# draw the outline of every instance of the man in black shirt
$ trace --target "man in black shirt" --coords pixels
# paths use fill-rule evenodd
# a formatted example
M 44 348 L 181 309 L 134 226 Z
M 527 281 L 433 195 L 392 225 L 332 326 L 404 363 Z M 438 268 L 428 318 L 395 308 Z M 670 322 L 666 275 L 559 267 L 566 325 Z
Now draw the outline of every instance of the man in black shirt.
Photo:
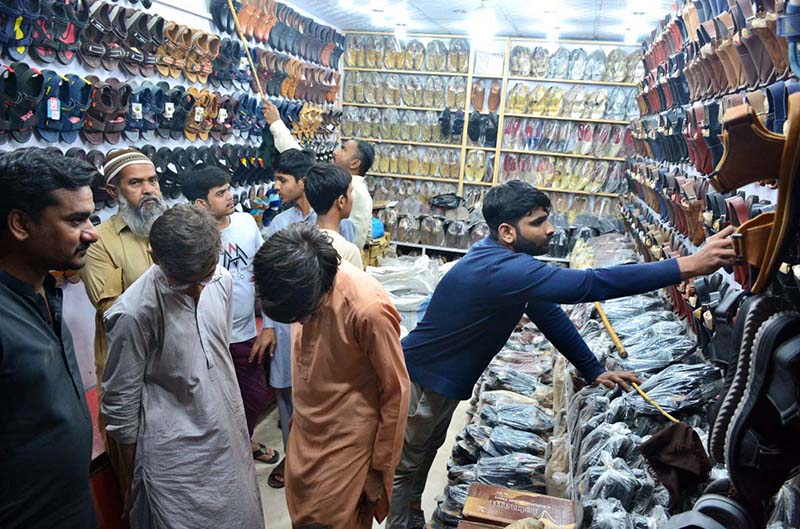
M 83 266 L 87 248 L 98 239 L 90 219 L 94 205 L 90 184 L 97 171 L 86 162 L 56 155 L 47 149 L 28 148 L 0 154 L 0 338 L 0 500 L 0 526 L 4 529 L 95 529 L 97 525 L 89 485 L 89 472 L 92 444 L 92 427 L 70 332 L 63 320 L 61 294 L 48 270 L 77 270 Z

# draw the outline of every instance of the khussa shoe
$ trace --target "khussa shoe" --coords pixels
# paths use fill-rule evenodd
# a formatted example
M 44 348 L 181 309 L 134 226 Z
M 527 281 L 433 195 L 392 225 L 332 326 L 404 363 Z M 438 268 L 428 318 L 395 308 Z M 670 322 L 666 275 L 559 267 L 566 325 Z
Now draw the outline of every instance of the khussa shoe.
M 474 109 L 477 113 L 481 113 L 483 111 L 485 96 L 486 96 L 485 87 L 482 80 L 475 80 L 472 85 L 471 102 Z M 456 98 L 453 98 L 454 103 Z
M 602 81 L 606 75 L 606 69 L 607 59 L 605 53 L 599 49 L 591 53 L 588 58 L 584 73 L 584 79 L 589 80 Z
M 531 60 L 532 61 L 531 68 L 531 76 L 537 78 L 547 78 L 550 70 L 550 53 L 543 47 L 535 47 L 532 53 Z
M 384 66 L 388 69 L 404 69 L 405 60 L 403 50 L 397 40 L 393 37 L 386 37 L 384 45 Z
M 366 40 L 365 59 L 366 68 L 381 68 L 384 61 L 384 38 L 381 36 L 371 36 Z
M 447 57 L 448 53 L 446 45 L 440 40 L 436 39 L 429 42 L 426 48 L 426 70 L 436 72 L 445 72 L 447 69 Z
M 512 76 L 522 76 L 526 77 L 531 75 L 532 58 L 531 51 L 527 47 L 521 46 L 515 46 L 511 51 L 509 67 L 509 71 Z
M 624 52 L 620 48 L 616 48 L 610 52 L 607 57 L 606 75 L 604 76 L 604 80 L 615 82 L 622 82 L 625 80 L 627 73 L 627 58 Z
M 528 103 L 528 89 L 526 84 L 517 82 L 508 94 L 507 107 L 509 113 L 523 114 L 526 112 Z
M 561 47 L 550 57 L 549 64 L 549 68 L 547 76 L 552 79 L 566 79 L 568 73 L 570 53 L 566 48 Z
M 384 99 L 384 83 L 381 75 L 375 72 L 371 72 L 361 78 L 363 89 L 363 102 L 370 104 L 378 104 Z M 407 102 L 410 106 L 412 104 Z
M 559 87 L 550 87 L 547 91 L 545 98 L 545 115 L 550 116 L 559 116 L 562 112 L 562 108 L 564 89 Z
M 588 93 L 585 87 L 580 86 L 572 87 L 564 98 L 563 115 L 573 118 L 578 118 L 585 117 L 585 110 L 587 105 Z
M 406 111 L 402 118 L 402 123 L 400 127 L 400 139 L 404 141 L 419 141 L 420 129 L 419 118 L 416 111 Z
M 501 92 L 502 88 L 500 82 L 496 81 L 492 81 L 490 85 L 488 100 L 487 105 L 488 111 L 491 113 L 497 112 L 500 105 L 501 96 Z
M 529 93 L 528 106 L 525 113 L 535 116 L 541 116 L 545 114 L 546 106 L 546 97 L 548 94 L 548 89 L 543 85 L 538 85 Z
M 448 71 L 456 73 L 467 73 L 469 64 L 469 56 L 470 50 L 468 42 L 464 39 L 452 39 L 450 42 L 450 46 L 448 54 Z
M 418 40 L 415 39 L 408 42 L 403 53 L 404 61 L 404 66 L 406 70 L 420 71 L 423 69 L 425 62 L 425 46 Z
M 577 80 L 583 79 L 587 62 L 587 53 L 581 48 L 577 48 L 570 53 L 569 64 L 567 75 L 567 78 Z
M 402 98 L 406 105 L 411 106 L 421 106 L 424 104 L 423 85 L 424 80 L 416 76 L 408 75 L 403 77 L 402 92 Z
M 458 152 L 452 149 L 447 149 L 444 154 L 440 171 L 442 177 L 450 179 L 458 179 L 459 175 L 459 156 Z

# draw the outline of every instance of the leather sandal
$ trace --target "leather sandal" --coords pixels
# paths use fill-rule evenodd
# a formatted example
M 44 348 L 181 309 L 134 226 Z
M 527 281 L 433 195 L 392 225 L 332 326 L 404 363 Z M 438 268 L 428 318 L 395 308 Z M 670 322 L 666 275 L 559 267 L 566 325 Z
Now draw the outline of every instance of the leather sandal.
M 130 86 L 123 84 L 115 78 L 110 78 L 106 81 L 100 81 L 95 75 L 85 78 L 92 83 L 94 87 L 91 104 L 85 115 L 83 128 L 81 132 L 84 140 L 94 145 L 100 145 L 105 141 L 112 144 L 119 143 L 122 131 L 126 128 L 125 116 L 130 98 L 131 92 Z

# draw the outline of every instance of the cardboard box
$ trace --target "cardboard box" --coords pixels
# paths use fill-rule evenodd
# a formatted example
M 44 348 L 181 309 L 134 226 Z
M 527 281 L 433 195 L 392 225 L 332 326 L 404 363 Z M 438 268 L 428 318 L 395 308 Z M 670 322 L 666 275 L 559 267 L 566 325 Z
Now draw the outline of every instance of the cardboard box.
M 473 521 L 461 520 L 458 525 L 456 529 L 496 529 L 497 526 L 474 522 Z
M 470 488 L 469 494 L 463 512 L 464 520 L 478 523 L 504 527 L 518 520 L 528 518 L 536 518 L 545 523 L 546 529 L 574 529 L 576 525 L 577 502 L 534 493 L 496 487 L 473 482 Z

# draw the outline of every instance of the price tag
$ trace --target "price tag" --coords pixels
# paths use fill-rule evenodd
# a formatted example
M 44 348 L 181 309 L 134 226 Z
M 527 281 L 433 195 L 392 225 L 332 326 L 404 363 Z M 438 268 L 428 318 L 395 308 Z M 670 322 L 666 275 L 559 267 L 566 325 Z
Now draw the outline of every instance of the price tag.
M 60 100 L 56 97 L 52 97 L 48 99 L 47 114 L 48 119 L 55 120 L 60 120 L 60 114 L 61 104 Z
M 326 127 L 329 132 L 331 132 L 335 130 L 335 125 L 333 124 L 328 124 L 327 127 Z
M 195 122 L 200 122 L 203 120 L 204 114 L 204 107 L 198 106 L 199 107 L 195 107 L 195 109 L 194 118 Z
M 173 102 L 166 102 L 165 105 L 164 117 L 167 119 L 171 119 L 173 116 L 175 108 L 175 106 Z
M 241 70 L 245 70 L 249 67 L 247 58 L 248 57 L 244 56 L 240 59 L 239 69 Z
M 227 120 L 228 114 L 226 109 L 222 108 L 221 108 L 218 113 L 218 123 L 222 124 L 223 123 Z
M 134 120 L 139 120 L 143 118 L 143 105 L 140 103 L 131 103 L 131 114 Z

